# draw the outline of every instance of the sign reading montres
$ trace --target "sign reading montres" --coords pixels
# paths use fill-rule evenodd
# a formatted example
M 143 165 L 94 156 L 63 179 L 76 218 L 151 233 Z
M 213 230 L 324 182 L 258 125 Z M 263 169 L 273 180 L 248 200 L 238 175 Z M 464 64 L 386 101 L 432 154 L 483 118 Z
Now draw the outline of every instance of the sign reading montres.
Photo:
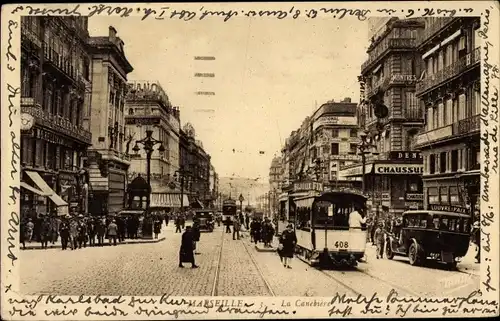
M 375 167 L 375 174 L 390 174 L 395 175 L 399 174 L 416 175 L 422 175 L 423 173 L 423 165 L 403 164 L 376 164 Z
M 430 204 L 429 207 L 430 210 L 437 211 L 441 211 L 457 213 L 462 214 L 470 214 L 467 208 L 456 206 L 448 205 Z

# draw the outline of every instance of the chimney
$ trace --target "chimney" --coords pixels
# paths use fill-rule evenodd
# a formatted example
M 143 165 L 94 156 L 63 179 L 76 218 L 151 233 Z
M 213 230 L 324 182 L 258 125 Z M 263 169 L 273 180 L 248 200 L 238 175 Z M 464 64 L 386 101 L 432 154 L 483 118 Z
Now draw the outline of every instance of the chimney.
M 113 26 L 109 26 L 109 40 L 114 43 L 116 38 L 117 31 L 116 30 Z
M 350 103 L 351 103 L 351 98 L 350 97 L 346 97 L 346 99 L 345 97 L 343 102 Z

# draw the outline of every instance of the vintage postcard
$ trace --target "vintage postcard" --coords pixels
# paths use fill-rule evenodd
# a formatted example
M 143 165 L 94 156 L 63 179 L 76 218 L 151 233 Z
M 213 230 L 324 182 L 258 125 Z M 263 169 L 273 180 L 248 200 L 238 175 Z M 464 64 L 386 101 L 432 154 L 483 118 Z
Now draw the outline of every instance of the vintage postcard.
M 262 319 L 325 318 L 486 317 L 499 316 L 499 129 L 498 109 L 500 38 L 499 4 L 495 1 L 335 2 L 10 4 L 2 6 L 1 85 L 1 318 L 8 320 Z

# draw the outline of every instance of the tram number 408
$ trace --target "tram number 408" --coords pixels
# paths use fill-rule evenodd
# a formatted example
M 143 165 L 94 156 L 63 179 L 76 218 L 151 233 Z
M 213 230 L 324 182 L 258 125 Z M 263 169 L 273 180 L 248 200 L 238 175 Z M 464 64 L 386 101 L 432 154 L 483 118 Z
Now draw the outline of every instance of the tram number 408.
M 343 242 L 344 241 L 336 241 L 334 245 L 337 248 L 348 248 L 349 245 L 347 241 Z

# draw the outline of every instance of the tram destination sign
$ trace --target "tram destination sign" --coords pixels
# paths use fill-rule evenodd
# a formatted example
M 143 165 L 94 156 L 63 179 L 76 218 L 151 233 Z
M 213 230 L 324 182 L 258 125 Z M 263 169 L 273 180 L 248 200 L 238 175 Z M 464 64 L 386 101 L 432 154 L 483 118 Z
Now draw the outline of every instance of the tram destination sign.
M 437 211 L 443 211 L 456 213 L 463 214 L 469 214 L 467 208 L 455 206 L 448 205 L 430 204 L 429 207 L 430 210 Z

